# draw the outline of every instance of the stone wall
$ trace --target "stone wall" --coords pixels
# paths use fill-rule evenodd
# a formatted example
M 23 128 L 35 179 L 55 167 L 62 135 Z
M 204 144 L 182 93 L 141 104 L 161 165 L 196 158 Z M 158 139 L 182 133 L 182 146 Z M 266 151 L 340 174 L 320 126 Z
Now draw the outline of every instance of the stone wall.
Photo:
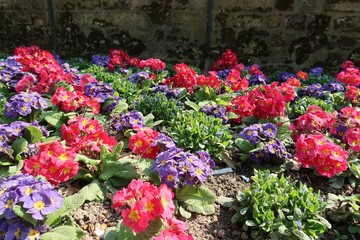
M 55 51 L 68 57 L 81 55 L 86 56 L 95 53 L 107 53 L 112 48 L 124 49 L 133 55 L 144 57 L 157 57 L 171 62 L 182 61 L 202 67 L 206 57 L 217 58 L 225 49 L 230 48 L 237 52 L 241 61 L 246 64 L 257 63 L 269 68 L 296 69 L 304 69 L 311 66 L 322 65 L 333 71 L 337 70 L 343 60 L 350 58 L 360 63 L 360 0 L 193 0 L 0 0 L 0 49 L 10 51 L 16 46 L 23 44 L 28 45 L 35 44 L 47 49 Z M 208 17 L 210 22 L 211 34 L 207 35 Z M 208 13 L 208 2 L 212 2 L 211 14 Z M 49 14 L 49 9 L 53 9 L 53 14 Z M 56 25 L 52 28 L 51 19 Z

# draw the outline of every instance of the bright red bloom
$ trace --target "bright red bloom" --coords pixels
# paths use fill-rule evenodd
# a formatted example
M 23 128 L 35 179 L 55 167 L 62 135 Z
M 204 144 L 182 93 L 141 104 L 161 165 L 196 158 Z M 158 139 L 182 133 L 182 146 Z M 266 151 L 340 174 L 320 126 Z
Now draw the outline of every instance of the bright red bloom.
M 235 53 L 229 49 L 227 49 L 222 55 L 214 64 L 212 67 L 212 70 L 219 71 L 225 69 L 232 68 L 237 64 L 238 60 L 236 53 Z
M 74 83 L 73 77 L 69 74 L 64 72 L 60 64 L 56 61 L 51 53 L 43 50 L 36 46 L 29 47 L 20 47 L 16 48 L 14 52 L 17 57 L 17 61 L 23 65 L 23 71 L 34 73 L 36 75 L 37 79 L 36 83 L 31 81 L 30 79 L 25 79 L 18 84 L 18 90 L 29 88 L 30 91 L 34 91 L 40 93 L 49 93 L 52 88 L 56 82 L 60 81 L 64 81 L 70 84 Z
M 324 135 L 307 135 L 301 134 L 296 143 L 296 154 L 294 155 L 302 165 L 302 166 L 306 168 L 311 167 L 315 167 L 318 172 L 322 175 L 331 178 L 347 169 L 347 164 L 348 152 L 338 145 L 334 143 L 327 140 Z
M 355 103 L 355 104 L 359 102 L 360 102 L 360 89 L 356 88 L 358 87 L 350 86 L 346 86 L 346 90 L 345 95 L 347 99 L 353 103 Z
M 40 144 L 38 153 L 32 156 L 28 159 L 24 161 L 24 167 L 23 172 L 28 173 L 34 176 L 42 175 L 51 183 L 56 186 L 61 182 L 65 182 L 76 175 L 80 166 L 76 160 L 75 162 L 76 154 L 73 149 L 63 146 L 60 141 L 56 141 L 50 143 L 44 144 Z
M 308 80 L 308 73 L 302 71 L 298 71 L 297 76 L 298 77 L 303 80 Z
M 66 141 L 67 145 L 72 147 L 76 152 L 80 152 L 85 155 L 98 160 L 101 149 L 101 146 L 104 145 L 111 151 L 113 147 L 118 143 L 115 138 L 109 136 L 107 132 L 105 132 L 100 124 L 97 119 L 91 120 L 93 119 L 77 117 L 69 120 L 69 126 L 63 125 L 61 130 L 63 139 Z
M 301 84 L 299 80 L 293 77 L 291 77 L 287 79 L 285 83 L 291 86 L 297 87 L 301 87 Z
M 127 209 L 122 212 L 123 224 L 131 228 L 135 233 L 139 233 L 143 231 L 147 228 L 149 221 L 147 213 L 140 209 L 135 205 L 136 206 L 129 209 Z
M 127 187 L 119 191 L 114 195 L 112 207 L 117 209 L 118 211 L 122 211 L 123 223 L 137 233 L 144 231 L 148 227 L 148 222 L 154 219 L 159 218 L 168 222 L 171 230 L 177 233 L 184 229 L 184 224 L 175 220 L 169 220 L 172 216 L 175 208 L 174 207 L 173 200 L 174 195 L 171 190 L 167 186 L 163 184 L 159 188 L 147 182 L 143 182 L 141 179 L 136 180 L 134 179 Z

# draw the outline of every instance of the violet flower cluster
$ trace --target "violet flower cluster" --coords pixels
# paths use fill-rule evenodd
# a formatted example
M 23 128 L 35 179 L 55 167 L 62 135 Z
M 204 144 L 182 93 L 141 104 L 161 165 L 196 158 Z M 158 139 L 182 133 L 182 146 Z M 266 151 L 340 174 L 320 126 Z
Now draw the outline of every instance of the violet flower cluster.
M 111 121 L 111 126 L 114 130 L 119 131 L 124 131 L 128 129 L 132 129 L 135 127 L 140 127 L 138 128 L 144 127 L 144 119 L 140 113 L 134 110 L 125 114 L 120 115 L 112 116 Z
M 260 147 L 260 149 L 254 152 L 250 152 L 250 159 L 257 163 L 261 163 L 265 162 L 269 163 L 271 162 L 278 163 L 282 163 L 287 159 L 292 158 L 291 154 L 287 152 L 286 148 L 282 141 L 276 138 L 277 133 L 278 131 L 276 125 L 272 123 L 267 123 L 265 124 L 255 124 L 248 127 L 244 128 L 240 135 L 243 139 L 248 140 L 252 144 L 257 146 L 255 147 Z
M 322 67 L 316 67 L 309 70 L 309 75 L 314 75 L 319 76 L 323 74 L 324 70 Z
M 15 121 L 9 124 L 1 124 L 0 127 L 0 153 L 1 153 L 5 152 L 11 148 L 11 143 L 18 138 L 23 136 L 25 128 L 29 126 L 34 126 L 39 128 L 44 136 L 49 136 L 49 133 L 44 126 L 40 126 L 37 121 L 35 121 L 31 124 L 26 122 L 19 121 Z M 35 149 L 36 149 L 34 144 L 29 144 L 28 146 L 28 150 L 25 154 L 30 154 L 30 153 L 35 151 Z
M 149 79 L 150 75 L 146 72 L 144 71 L 140 71 L 142 72 L 135 73 L 130 75 L 129 77 L 129 81 L 133 83 L 136 83 Z
M 324 97 L 324 90 L 322 85 L 318 83 L 314 84 L 311 84 L 306 87 L 299 90 L 298 94 L 300 97 L 303 96 L 308 96 L 317 98 Z
M 87 96 L 95 98 L 102 106 L 101 111 L 102 114 L 108 114 L 112 112 L 116 106 L 119 101 L 119 97 L 115 96 L 114 94 L 115 92 L 113 88 L 110 84 L 106 83 L 95 82 L 91 82 L 84 87 L 84 92 Z
M 226 79 L 229 74 L 231 71 L 230 69 L 225 69 L 217 72 L 217 76 L 222 79 Z
M 323 90 L 328 91 L 332 92 L 330 93 L 339 92 L 343 92 L 345 89 L 342 84 L 334 82 L 326 84 L 323 86 Z
M 254 74 L 256 75 L 251 76 L 249 80 L 249 84 L 250 86 L 259 85 L 266 85 L 266 83 L 267 79 L 265 75 L 258 74 Z
M 284 72 L 280 73 L 277 77 L 277 81 L 283 83 L 281 82 L 286 82 L 289 78 L 294 77 L 292 78 L 296 78 L 298 77 L 294 74 L 292 74 L 288 72 Z
M 26 73 L 22 72 L 22 64 L 16 61 L 16 57 L 12 56 L 8 56 L 3 62 L 0 62 L 0 69 L 2 69 L 0 72 L 0 81 L 5 84 L 9 84 L 11 87 L 15 88 L 16 85 L 19 80 L 24 76 L 28 74 L 29 73 Z
M 98 66 L 108 67 L 107 66 L 110 60 L 110 57 L 107 55 L 92 55 L 91 60 L 92 63 Z
M 40 237 L 41 229 L 43 229 L 42 222 L 46 215 L 54 212 L 62 206 L 63 201 L 63 197 L 55 190 L 51 184 L 41 179 L 37 179 L 30 175 L 17 174 L 9 178 L 4 178 L 0 179 L 0 214 L 2 218 L 0 221 L 0 232 L 5 232 L 5 236 L 11 234 L 12 238 L 4 238 L 7 239 L 14 239 L 14 236 L 20 236 L 16 239 L 31 239 L 27 237 L 31 229 L 38 231 Z M 32 227 L 18 217 L 12 208 L 16 205 L 22 208 L 36 220 L 39 220 L 39 226 L 36 228 Z M 39 238 L 30 238 L 34 240 Z
M 216 106 L 209 104 L 207 104 L 200 108 L 200 111 L 208 115 L 211 115 L 217 118 L 223 119 L 222 120 L 223 124 L 226 124 L 228 120 L 227 116 L 226 115 L 226 108 L 222 106 L 218 105 Z
M 159 92 L 163 93 L 167 98 L 173 98 L 177 99 L 182 91 L 182 89 L 178 88 L 169 88 L 169 86 L 165 85 L 159 85 L 152 89 L 155 94 Z
M 180 187 L 184 185 L 194 185 L 205 181 L 209 175 L 213 174 L 213 169 L 215 164 L 208 153 L 203 151 L 199 151 L 195 154 L 185 152 L 181 149 L 176 147 L 172 147 L 165 151 L 160 153 L 155 160 L 153 164 L 152 171 L 158 172 L 163 183 L 165 183 L 168 187 L 172 188 L 176 188 Z
M 21 93 L 15 95 L 11 97 L 9 101 L 5 104 L 4 115 L 10 118 L 16 119 L 20 116 L 24 116 L 24 117 L 29 115 L 33 112 L 37 110 L 42 110 L 48 107 L 47 102 L 39 93 L 35 92 L 19 92 Z

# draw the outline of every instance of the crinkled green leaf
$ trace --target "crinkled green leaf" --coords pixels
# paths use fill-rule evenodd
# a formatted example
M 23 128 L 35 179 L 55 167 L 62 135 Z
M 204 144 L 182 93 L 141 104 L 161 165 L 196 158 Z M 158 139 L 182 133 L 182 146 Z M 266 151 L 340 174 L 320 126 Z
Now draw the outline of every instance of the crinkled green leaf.
M 24 135 L 28 142 L 32 143 L 36 143 L 40 141 L 43 136 L 41 129 L 37 128 L 39 127 L 31 126 L 27 126 L 24 131 Z
M 182 204 L 186 210 L 193 212 L 194 212 L 205 215 L 210 215 L 215 213 L 215 209 L 214 205 L 215 201 L 215 196 L 213 192 L 207 188 L 203 187 L 191 186 L 187 186 L 182 189 L 179 192 L 176 197 L 180 204 Z
M 81 229 L 69 226 L 60 226 L 56 228 L 55 228 L 50 231 L 45 233 L 40 236 L 40 240 L 76 240 L 80 238 L 78 237 L 82 237 L 83 234 L 80 234 Z
M 82 188 L 78 193 L 84 195 L 88 201 L 104 201 L 106 198 L 106 189 L 102 186 L 98 180 L 94 180 L 94 181 L 87 185 Z
M 28 147 L 28 143 L 25 138 L 20 138 L 18 139 L 17 139 L 13 142 L 11 146 L 14 151 L 13 155 L 16 156 L 14 155 L 20 154 L 26 151 Z
M 18 205 L 13 205 L 12 209 L 15 213 L 16 215 L 35 226 L 37 225 L 37 221 L 33 218 L 31 214 L 27 213 L 26 214 L 27 209 L 25 209 L 22 207 Z

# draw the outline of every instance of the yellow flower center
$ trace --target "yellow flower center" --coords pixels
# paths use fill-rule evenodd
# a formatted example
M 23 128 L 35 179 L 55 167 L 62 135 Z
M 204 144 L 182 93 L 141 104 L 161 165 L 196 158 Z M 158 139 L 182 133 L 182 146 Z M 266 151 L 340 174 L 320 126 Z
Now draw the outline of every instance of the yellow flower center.
M 40 232 L 34 229 L 31 229 L 28 234 L 27 236 L 29 240 L 33 240 L 38 239 L 39 235 L 40 237 Z
M 132 221 L 137 222 L 138 221 L 140 217 L 137 210 L 132 210 L 129 215 L 129 217 Z
M 152 202 L 147 202 L 145 205 L 145 207 L 146 211 L 150 211 L 149 212 L 154 210 L 154 204 L 150 203 Z
M 29 187 L 25 189 L 25 194 L 27 195 L 29 195 L 35 190 Z
M 14 201 L 15 200 L 11 199 L 9 201 L 8 199 L 5 205 L 5 208 L 9 208 L 13 205 Z
M 62 153 L 58 158 L 63 161 L 66 161 L 68 158 L 66 153 Z
M 44 208 L 45 206 L 44 202 L 43 202 L 39 200 L 40 201 L 35 202 L 34 204 L 34 208 L 35 208 L 40 211 L 40 210 Z

